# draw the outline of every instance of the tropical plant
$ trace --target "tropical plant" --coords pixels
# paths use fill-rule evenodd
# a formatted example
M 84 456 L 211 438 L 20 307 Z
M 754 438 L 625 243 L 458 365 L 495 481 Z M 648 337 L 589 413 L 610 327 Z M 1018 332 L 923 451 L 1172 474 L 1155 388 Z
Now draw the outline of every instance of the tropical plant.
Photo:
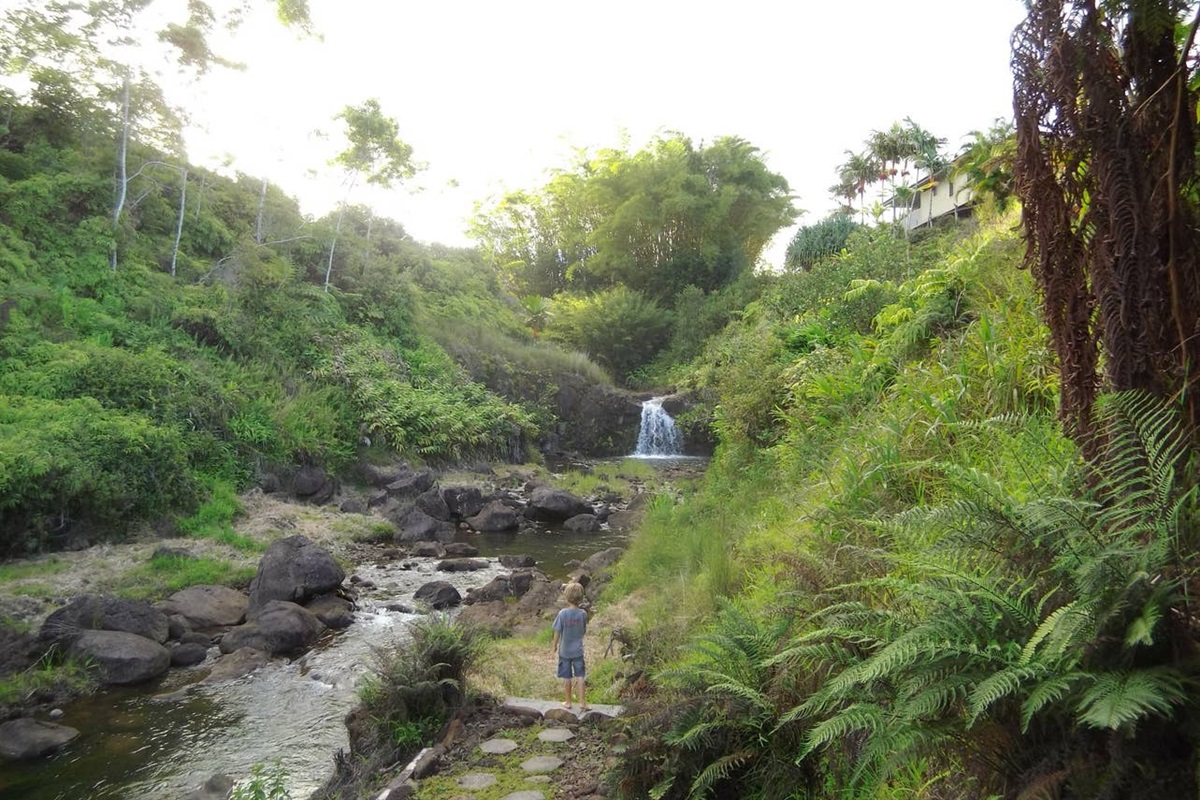
M 819 222 L 808 226 L 802 226 L 795 234 L 788 246 L 785 257 L 785 266 L 789 269 L 809 270 L 822 258 L 835 254 L 843 249 L 849 236 L 858 227 L 848 214 L 836 213 Z
M 854 787 L 877 786 L 905 762 L 965 745 L 968 762 L 988 764 L 992 789 L 1013 794 L 1025 783 L 1089 785 L 1125 796 L 1143 796 L 1131 781 L 1132 770 L 1167 776 L 1172 755 L 1155 751 L 1155 740 L 1190 736 L 1187 726 L 1167 730 L 1157 722 L 1194 712 L 1187 697 L 1195 673 L 1186 656 L 1190 631 L 1170 621 L 1189 618 L 1198 541 L 1194 524 L 1196 489 L 1186 478 L 1189 457 L 1176 412 L 1146 394 L 1126 394 L 1109 397 L 1101 407 L 1107 445 L 1082 495 L 1020 500 L 978 471 L 948 469 L 963 495 L 944 507 L 913 509 L 880 525 L 889 572 L 833 590 L 832 602 L 815 613 L 812 627 L 797 636 L 770 662 L 828 676 L 819 689 L 781 718 L 806 729 L 802 759 L 818 753 L 849 755 L 854 767 L 844 778 Z M 1195 792 L 1191 779 L 1181 775 L 1167 794 Z M 998 734 L 1010 742 L 1000 753 L 993 748 Z
M 1099 447 L 1093 410 L 1098 392 L 1139 389 L 1182 401 L 1189 430 L 1200 431 L 1200 276 L 1194 267 L 1200 246 L 1197 234 L 1196 110 L 1198 95 L 1195 43 L 1200 16 L 1187 25 L 1192 6 L 1173 0 L 1122 0 L 1104 3 L 1102 13 L 1091 0 L 1030 0 L 1027 18 L 1014 35 L 1016 157 L 1014 178 L 1028 244 L 1026 261 L 1043 291 L 1043 307 L 1062 374 L 1061 407 L 1069 431 L 1092 453 Z

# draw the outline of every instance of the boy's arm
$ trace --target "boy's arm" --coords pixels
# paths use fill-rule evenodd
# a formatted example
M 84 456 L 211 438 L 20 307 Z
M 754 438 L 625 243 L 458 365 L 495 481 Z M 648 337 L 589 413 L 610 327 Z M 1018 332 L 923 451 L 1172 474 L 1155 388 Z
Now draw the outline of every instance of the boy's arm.
M 557 630 L 555 630 L 553 635 L 552 646 L 552 653 L 557 653 L 560 637 L 560 632 Z

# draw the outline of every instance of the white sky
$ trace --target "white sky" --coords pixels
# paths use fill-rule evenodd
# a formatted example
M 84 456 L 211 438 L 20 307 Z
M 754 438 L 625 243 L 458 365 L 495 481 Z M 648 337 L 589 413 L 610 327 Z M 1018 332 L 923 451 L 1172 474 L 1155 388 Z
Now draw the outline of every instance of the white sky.
M 320 215 L 334 207 L 343 194 L 326 162 L 342 145 L 333 117 L 344 107 L 375 96 L 428 169 L 411 182 L 420 192 L 357 187 L 352 198 L 400 221 L 416 240 L 466 246 L 465 230 L 475 202 L 510 189 L 539 189 L 549 169 L 567 166 L 574 148 L 619 146 L 626 130 L 635 149 L 659 131 L 680 131 L 699 143 L 724 135 L 738 135 L 762 149 L 768 167 L 786 177 L 806 214 L 797 224 L 815 223 L 834 206 L 827 193 L 847 149 L 859 150 L 869 134 L 907 116 L 946 140 L 955 153 L 971 129 L 986 129 L 996 117 L 1011 117 L 1010 33 L 1024 16 L 1021 0 L 751 0 L 718 4 L 672 0 L 409 0 L 310 0 L 313 22 L 322 39 L 299 40 L 265 13 L 247 23 L 227 52 L 248 64 L 247 72 L 214 72 L 189 90 L 186 103 L 206 129 L 188 135 L 191 160 L 212 164 L 222 152 L 233 155 L 236 170 L 266 176 L 300 199 L 305 212 Z M 779 235 L 766 256 L 776 265 L 794 228 Z M 317 128 L 332 134 L 327 141 L 311 135 Z

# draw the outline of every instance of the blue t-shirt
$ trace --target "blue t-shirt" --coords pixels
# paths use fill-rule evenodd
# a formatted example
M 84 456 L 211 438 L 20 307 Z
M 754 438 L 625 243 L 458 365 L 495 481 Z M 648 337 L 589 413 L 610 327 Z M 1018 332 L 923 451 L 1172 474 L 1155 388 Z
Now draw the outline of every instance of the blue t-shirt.
M 584 654 L 583 639 L 587 623 L 587 614 L 583 609 L 568 607 L 559 612 L 553 624 L 553 630 L 560 634 L 559 653 L 559 658 L 582 658 Z

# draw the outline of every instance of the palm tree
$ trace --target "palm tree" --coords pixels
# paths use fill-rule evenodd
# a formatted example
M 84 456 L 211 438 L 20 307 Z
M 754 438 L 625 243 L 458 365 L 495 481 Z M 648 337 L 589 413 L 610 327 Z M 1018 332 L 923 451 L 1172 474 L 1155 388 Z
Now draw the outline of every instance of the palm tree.
M 865 223 L 865 194 L 867 186 L 877 181 L 880 174 L 880 163 L 869 150 L 857 154 L 847 149 L 848 160 L 839 167 L 839 180 L 843 183 L 849 183 L 853 185 L 860 202 L 860 223 Z

